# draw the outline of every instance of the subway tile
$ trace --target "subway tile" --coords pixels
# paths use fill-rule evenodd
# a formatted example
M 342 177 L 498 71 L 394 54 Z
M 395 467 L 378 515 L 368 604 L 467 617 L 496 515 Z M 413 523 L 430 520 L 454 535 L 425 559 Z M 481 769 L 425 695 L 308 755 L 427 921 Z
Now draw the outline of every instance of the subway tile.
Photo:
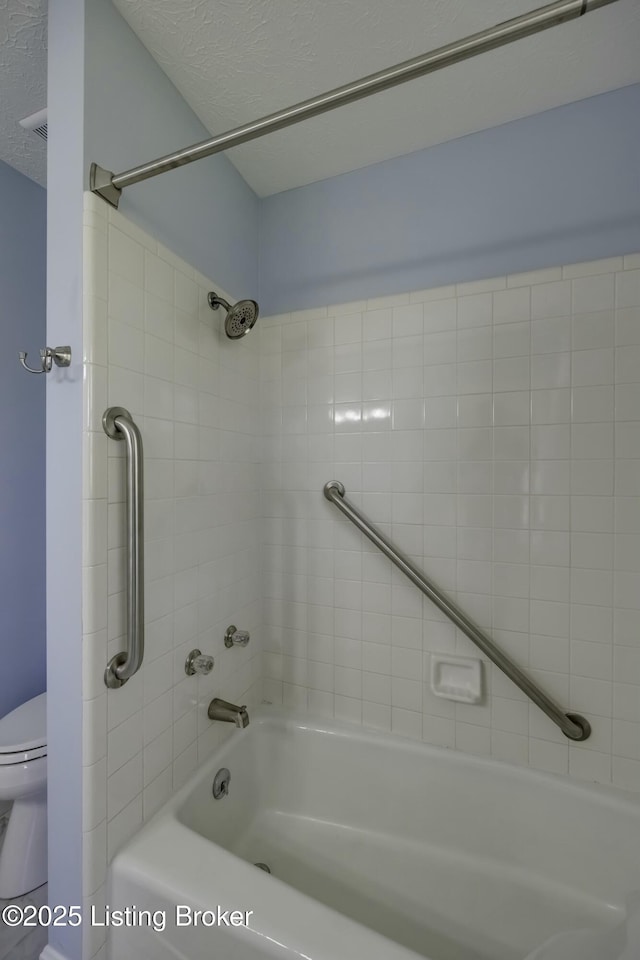
M 525 598 L 529 598 L 529 572 L 527 564 L 494 563 L 493 570 L 493 591 L 495 595 Z
M 494 494 L 511 495 L 529 494 L 530 478 L 530 465 L 529 460 L 493 461 L 493 490 Z
M 632 571 L 623 571 L 619 570 L 614 573 L 614 603 L 616 607 L 620 607 L 632 609 L 640 609 L 640 574 Z
M 168 302 L 174 305 L 174 270 L 164 261 L 150 250 L 144 250 L 144 289 L 155 297 Z
M 611 533 L 587 533 L 573 532 L 571 538 L 571 551 L 572 561 L 577 567 L 596 570 L 604 570 L 611 569 L 613 565 L 613 555 L 614 539 Z
M 614 443 L 614 432 L 610 423 L 604 422 L 597 423 L 573 423 L 571 429 L 571 448 L 572 456 L 575 461 L 603 459 L 608 461 L 613 457 Z M 576 469 L 584 469 L 580 463 Z
M 534 565 L 530 569 L 530 594 L 532 599 L 544 600 L 558 602 L 567 602 L 570 598 L 570 577 L 569 568 L 547 565 Z
M 616 307 L 621 308 L 636 307 L 640 306 L 640 269 L 630 269 L 616 274 Z
M 531 475 L 530 486 L 532 494 L 545 495 L 566 495 L 571 493 L 572 464 L 570 460 L 555 459 L 534 459 L 531 464 Z
M 107 782 L 107 814 L 110 821 L 115 816 L 142 791 L 142 764 L 141 757 L 139 753 L 109 776 Z
M 572 318 L 572 350 L 577 351 L 610 348 L 614 345 L 615 331 L 614 311 L 610 309 L 591 313 L 574 314 Z
M 614 461 L 605 459 L 595 460 L 584 460 L 575 460 L 572 465 L 571 478 L 571 493 L 580 495 L 611 496 L 614 491 Z
M 523 357 L 499 358 L 493 360 L 493 392 L 516 391 L 530 388 L 531 362 L 529 356 Z
M 142 291 L 144 285 L 143 281 L 144 269 L 144 248 L 131 237 L 114 227 L 109 227 L 109 273 L 124 277 Z
M 469 296 L 459 296 L 458 301 L 458 328 L 481 327 L 491 323 L 493 304 L 491 292 L 478 292 Z
M 612 348 L 585 350 L 574 350 L 572 360 L 572 383 L 574 387 L 578 387 L 613 384 L 614 378 L 614 354 Z
M 615 353 L 615 380 L 616 384 L 623 383 L 637 383 L 640 379 L 639 364 L 640 366 L 640 346 L 634 345 L 624 345 L 626 346 L 617 347 Z
M 613 720 L 613 754 L 618 757 L 627 758 L 636 761 L 640 761 L 640 724 L 622 720 Z
M 493 399 L 490 393 L 471 396 L 461 396 L 457 398 L 457 405 L 458 427 L 463 428 L 488 427 L 492 425 L 493 419 Z
M 620 309 L 615 311 L 615 342 L 617 347 L 640 344 L 640 307 L 633 307 L 631 308 Z
M 449 298 L 438 300 L 424 304 L 423 310 L 424 322 L 424 333 L 427 334 L 442 331 L 455 330 L 457 325 L 458 303 L 455 298 Z
M 535 355 L 531 357 L 531 389 L 536 390 L 565 388 L 570 386 L 571 352 L 566 351 L 553 354 L 547 354 Z
M 528 456 L 530 444 L 530 427 L 523 425 L 518 426 L 496 426 L 493 433 L 494 449 L 494 459 L 499 460 L 506 460 L 510 461 L 523 459 Z
M 534 425 L 531 429 L 531 455 L 534 460 L 567 460 L 571 454 L 571 431 L 569 425 L 562 424 L 554 425 Z
M 493 533 L 493 559 L 498 562 L 520 564 L 525 564 L 529 562 L 530 539 L 529 531 L 508 529 L 502 530 L 496 529 Z
M 498 358 L 503 358 L 521 356 L 528 356 L 530 352 L 530 322 L 505 323 L 493 327 L 493 357 Z M 520 293 L 517 291 L 507 291 L 507 293 Z
M 566 638 L 559 638 L 532 634 L 530 640 L 530 648 L 529 661 L 532 669 L 565 674 L 569 673 L 570 653 L 570 641 Z
M 398 337 L 413 336 L 423 333 L 424 318 L 423 303 L 415 303 L 394 307 L 392 313 L 392 337 Z
M 457 358 L 457 333 L 453 330 L 447 330 L 439 332 L 426 333 L 423 340 L 424 348 L 424 364 L 431 365 L 446 363 L 455 363 Z
M 561 637 L 569 635 L 569 622 L 570 612 L 569 603 L 532 599 L 530 603 L 530 628 L 532 633 L 548 636 Z
M 612 718 L 613 704 L 613 686 L 609 680 L 591 678 L 574 675 L 570 679 L 570 696 L 569 703 L 572 710 L 592 715 Z
M 532 530 L 531 535 L 531 559 L 533 563 L 568 566 L 570 562 L 570 535 L 568 531 Z
M 572 311 L 578 314 L 593 311 L 601 311 L 614 307 L 614 287 L 615 275 L 612 271 L 581 277 L 572 281 Z
M 493 319 L 495 324 L 511 324 L 520 321 L 528 321 L 530 317 L 530 290 L 527 285 L 519 288 L 498 290 L 493 293 Z
M 628 647 L 616 646 L 613 651 L 613 677 L 616 682 L 621 683 L 630 683 L 640 686 L 640 647 Z
M 579 532 L 608 533 L 613 532 L 613 499 L 608 497 L 574 496 L 571 500 L 571 530 Z
M 142 733 L 139 721 L 139 717 L 134 715 L 109 731 L 107 742 L 107 772 L 109 776 L 140 752 L 142 748 Z
M 110 319 L 134 328 L 140 329 L 144 328 L 144 290 L 138 285 L 131 282 L 123 276 L 119 276 L 115 274 L 110 274 L 108 296 L 108 311 Z
M 137 386 L 139 359 L 115 366 L 107 382 L 149 416 L 148 532 L 157 546 L 148 570 L 154 608 L 171 592 L 162 630 L 149 628 L 149 679 L 114 705 L 88 756 L 97 765 L 109 759 L 114 776 L 140 755 L 142 781 L 112 786 L 112 804 L 123 803 L 110 836 L 152 814 L 218 741 L 207 724 L 199 729 L 180 665 L 190 646 L 235 596 L 223 573 L 249 584 L 259 563 L 247 555 L 258 538 L 255 522 L 263 511 L 269 569 L 264 581 L 264 637 L 259 637 L 259 592 L 252 597 L 256 644 L 265 648 L 263 669 L 231 671 L 224 683 L 233 699 L 259 678 L 266 699 L 431 742 L 588 779 L 633 779 L 633 751 L 633 677 L 640 515 L 635 490 L 640 434 L 634 348 L 640 345 L 640 305 L 634 304 L 635 278 L 619 284 L 616 314 L 612 300 L 614 261 L 578 265 L 453 287 L 263 319 L 257 337 L 235 347 L 214 339 L 202 320 L 207 281 L 151 245 L 145 252 L 144 314 L 127 325 L 144 331 L 142 368 L 150 379 L 146 394 Z M 491 670 L 488 706 L 459 708 L 430 694 L 423 665 L 431 651 L 476 654 L 464 638 L 319 496 L 322 484 L 333 475 L 344 481 L 353 500 L 480 622 L 562 703 L 578 704 L 601 716 L 598 739 L 575 751 L 508 681 Z M 123 491 L 112 450 L 108 487 L 97 485 L 95 495 L 119 508 Z M 111 579 L 109 626 L 112 646 L 119 635 L 120 580 Z M 167 278 L 182 270 L 172 295 L 185 315 L 174 330 Z M 126 318 L 127 287 L 112 281 L 116 313 Z M 615 703 L 617 729 L 613 768 L 610 721 Z M 124 733 L 137 722 L 143 747 Z M 258 402 L 264 411 L 256 429 L 251 411 Z M 162 466 L 173 455 L 177 464 L 169 476 Z M 100 560 L 98 539 L 85 556 Z M 614 627 L 617 642 L 627 653 L 612 655 Z M 614 375 L 616 399 L 614 498 Z M 328 419 L 334 404 L 343 421 Z M 172 650 L 174 632 L 185 640 Z M 114 564 L 120 548 L 111 540 Z
M 531 324 L 531 353 L 541 355 L 560 353 L 571 349 L 571 327 L 570 316 L 553 316 L 548 318 L 534 319 Z
M 491 359 L 493 354 L 493 339 L 491 326 L 486 326 L 467 329 L 460 329 L 457 333 L 457 363 L 463 363 L 469 361 Z
M 612 638 L 612 617 L 610 608 L 594 606 L 590 604 L 573 604 L 571 611 L 571 638 L 593 642 L 609 643 Z
M 531 396 L 532 424 L 546 424 L 569 423 L 571 409 L 570 402 L 570 391 L 566 389 L 551 389 L 533 390 Z
M 566 280 L 559 280 L 550 282 L 532 285 L 531 296 L 531 315 L 534 320 L 541 318 L 556 318 L 569 316 L 571 309 L 571 282 Z
M 610 644 L 602 643 L 596 643 L 573 640 L 571 644 L 571 668 L 573 675 L 606 681 L 611 679 L 612 673 L 612 652 Z
M 457 386 L 459 394 L 481 394 L 490 391 L 492 387 L 492 365 L 491 360 L 474 360 L 476 361 L 463 362 L 457 363 Z
M 528 425 L 531 419 L 531 399 L 528 391 L 516 391 L 497 394 L 494 398 L 494 426 Z
M 141 793 L 107 823 L 107 857 L 110 862 L 115 855 L 142 825 L 143 817 L 143 795 Z

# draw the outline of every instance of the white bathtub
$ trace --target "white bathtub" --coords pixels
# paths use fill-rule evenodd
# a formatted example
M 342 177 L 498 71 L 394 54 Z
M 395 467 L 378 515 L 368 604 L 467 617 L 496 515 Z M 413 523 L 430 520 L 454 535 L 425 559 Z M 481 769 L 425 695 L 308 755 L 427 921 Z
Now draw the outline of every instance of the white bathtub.
M 266 957 L 335 960 L 522 960 L 546 939 L 569 929 L 615 926 L 624 916 L 625 895 L 640 889 L 640 803 L 634 797 L 343 725 L 302 716 L 262 713 L 246 730 L 235 732 L 202 769 L 115 858 L 111 873 L 110 906 L 162 911 L 167 927 L 159 933 L 147 924 L 110 929 L 111 960 L 259 960 Z M 247 926 L 176 926 L 176 905 L 202 910 L 253 911 Z M 212 797 L 212 779 L 221 766 L 231 770 L 230 794 L 218 800 Z M 253 866 L 260 860 L 271 866 L 272 876 Z

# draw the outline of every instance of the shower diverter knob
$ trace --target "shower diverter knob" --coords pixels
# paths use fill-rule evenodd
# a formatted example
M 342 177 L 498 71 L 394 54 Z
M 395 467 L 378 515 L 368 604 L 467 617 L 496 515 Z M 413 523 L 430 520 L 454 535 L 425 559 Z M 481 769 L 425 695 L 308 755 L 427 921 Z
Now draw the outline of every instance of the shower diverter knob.
M 225 647 L 230 648 L 235 645 L 243 647 L 247 646 L 250 640 L 250 633 L 247 631 L 238 630 L 234 625 L 230 625 L 227 629 L 224 638 Z

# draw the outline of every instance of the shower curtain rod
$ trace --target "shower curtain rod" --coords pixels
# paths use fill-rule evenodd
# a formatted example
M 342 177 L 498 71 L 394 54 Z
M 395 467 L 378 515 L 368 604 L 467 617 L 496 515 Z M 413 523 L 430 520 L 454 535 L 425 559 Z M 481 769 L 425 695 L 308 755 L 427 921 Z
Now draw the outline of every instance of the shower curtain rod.
M 617 0 L 558 0 L 545 6 L 391 67 L 241 126 L 232 130 L 116 175 L 93 162 L 90 171 L 90 189 L 116 208 L 124 188 L 182 166 L 223 151 L 380 92 L 565 22 L 612 3 Z

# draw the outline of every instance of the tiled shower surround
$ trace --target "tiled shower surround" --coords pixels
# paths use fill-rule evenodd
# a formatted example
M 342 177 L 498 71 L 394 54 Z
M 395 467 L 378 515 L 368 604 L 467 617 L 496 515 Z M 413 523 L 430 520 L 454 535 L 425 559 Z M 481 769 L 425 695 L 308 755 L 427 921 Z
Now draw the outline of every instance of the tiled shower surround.
M 222 334 L 223 316 L 208 310 L 206 292 L 225 288 L 201 276 L 120 214 L 88 194 L 85 205 L 84 722 L 84 894 L 87 905 L 104 899 L 107 864 L 118 848 L 189 776 L 233 727 L 207 721 L 206 706 L 214 695 L 255 707 L 263 698 L 503 760 L 640 791 L 640 255 L 266 318 L 243 341 L 231 342 Z M 350 498 L 562 704 L 589 717 L 594 733 L 585 744 L 572 744 L 497 671 L 485 664 L 486 697 L 478 707 L 434 698 L 428 680 L 432 652 L 476 656 L 477 652 L 321 495 L 330 479 L 342 480 Z M 145 447 L 146 529 L 146 656 L 142 671 L 120 690 L 106 691 L 102 677 L 108 659 L 123 647 L 123 445 L 105 437 L 100 418 L 110 404 L 127 407 L 141 429 Z M 184 676 L 184 659 L 194 646 L 216 657 L 215 671 L 207 678 Z M 224 649 L 223 633 L 231 622 L 253 633 L 247 649 Z M 84 957 L 104 956 L 102 931 L 86 927 Z
M 264 583 L 263 689 L 266 698 L 461 750 L 625 788 L 640 789 L 640 256 L 628 256 L 268 318 L 260 321 L 263 455 Z M 321 494 L 330 479 L 342 480 L 349 498 L 446 591 L 565 708 L 586 714 L 594 733 L 585 744 L 572 743 L 491 664 L 485 665 L 486 695 L 483 705 L 456 704 L 433 696 L 429 684 L 431 653 L 480 654 Z
M 87 905 L 104 899 L 107 863 L 122 843 L 180 787 L 232 726 L 208 721 L 206 707 L 214 695 L 253 707 L 260 697 L 260 655 L 259 477 L 256 447 L 258 388 L 258 338 L 233 343 L 222 334 L 223 311 L 214 314 L 207 305 L 207 292 L 217 287 L 98 199 L 85 196 L 84 354 L 85 399 L 83 652 L 84 688 L 84 894 Z M 146 647 L 143 669 L 121 689 L 107 691 L 102 678 L 108 659 L 124 647 L 124 444 L 108 439 L 102 428 L 102 414 L 111 404 L 127 408 L 142 431 L 145 457 Z M 188 652 L 196 647 L 215 656 L 215 670 L 207 677 L 186 677 L 184 666 Z M 224 631 L 232 623 L 253 633 L 246 649 L 223 647 Z M 91 958 L 103 948 L 103 929 L 86 926 L 83 956 Z

